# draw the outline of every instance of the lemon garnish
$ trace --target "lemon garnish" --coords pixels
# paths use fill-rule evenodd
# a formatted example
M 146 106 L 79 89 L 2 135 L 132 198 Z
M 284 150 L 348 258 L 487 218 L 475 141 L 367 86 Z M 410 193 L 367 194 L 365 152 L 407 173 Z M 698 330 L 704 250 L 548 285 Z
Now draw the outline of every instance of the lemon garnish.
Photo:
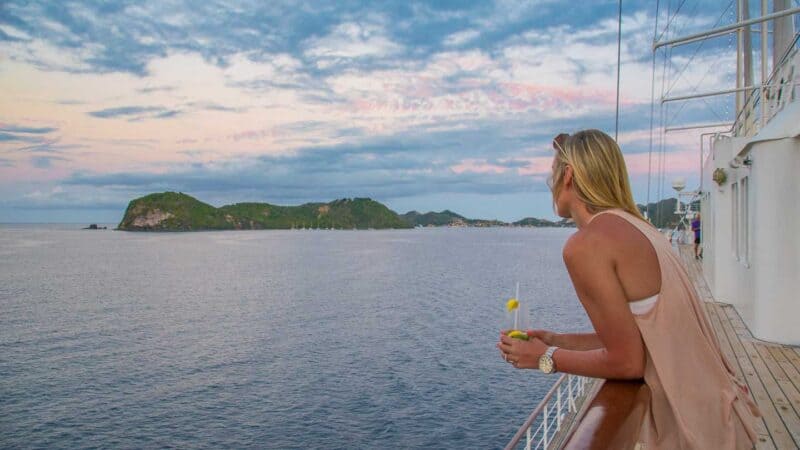
M 509 337 L 517 339 L 525 340 L 529 340 L 529 336 L 526 333 L 519 330 L 513 330 L 508 333 Z
M 515 310 L 519 307 L 519 303 L 517 299 L 516 298 L 512 298 L 508 300 L 506 305 L 507 311 L 511 311 Z

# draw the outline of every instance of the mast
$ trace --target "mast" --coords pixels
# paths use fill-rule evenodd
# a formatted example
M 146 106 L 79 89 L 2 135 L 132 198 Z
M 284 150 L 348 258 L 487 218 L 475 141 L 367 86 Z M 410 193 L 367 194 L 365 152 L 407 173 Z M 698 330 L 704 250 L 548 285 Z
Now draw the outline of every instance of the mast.
M 793 42 L 795 30 L 792 16 L 784 16 L 774 20 L 773 25 L 773 46 L 772 51 L 773 61 L 772 68 L 778 67 L 778 66 L 787 48 Z M 790 0 L 773 0 L 773 12 L 777 12 L 789 9 L 790 4 Z
M 737 90 L 736 97 L 736 108 L 737 118 L 742 109 L 747 106 L 747 101 L 751 93 L 743 88 L 752 85 L 753 74 L 752 69 L 752 43 L 751 28 L 749 24 L 737 29 L 737 65 L 736 86 Z M 740 23 L 749 20 L 749 0 L 737 0 L 737 22 Z M 766 23 L 761 23 L 762 27 L 766 26 Z

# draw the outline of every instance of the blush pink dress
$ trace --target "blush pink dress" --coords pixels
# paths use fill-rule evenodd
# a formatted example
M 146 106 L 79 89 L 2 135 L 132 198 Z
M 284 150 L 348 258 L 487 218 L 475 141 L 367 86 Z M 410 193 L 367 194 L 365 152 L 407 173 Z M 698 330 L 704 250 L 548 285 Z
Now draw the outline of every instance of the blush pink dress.
M 755 422 L 761 413 L 748 394 L 746 386 L 739 384 L 733 368 L 721 351 L 719 343 L 706 315 L 704 307 L 679 258 L 672 249 L 669 241 L 653 226 L 622 210 L 612 209 L 595 214 L 613 214 L 629 222 L 648 238 L 657 254 L 662 280 L 662 287 L 655 305 L 644 314 L 634 315 L 646 348 L 646 362 L 644 381 L 649 389 L 650 399 L 640 431 L 639 448 L 655 449 L 752 449 L 756 441 Z

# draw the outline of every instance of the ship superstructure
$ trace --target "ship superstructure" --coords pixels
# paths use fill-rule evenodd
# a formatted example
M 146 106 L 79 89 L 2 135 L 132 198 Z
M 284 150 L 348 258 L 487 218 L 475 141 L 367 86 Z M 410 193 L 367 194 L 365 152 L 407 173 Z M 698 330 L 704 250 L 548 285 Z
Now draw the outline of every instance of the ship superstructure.
M 760 56 L 760 83 L 753 82 L 753 48 L 745 37 L 754 33 L 750 26 L 739 29 L 740 39 L 737 75 L 737 113 L 730 131 L 713 135 L 709 152 L 703 164 L 703 189 L 700 194 L 703 223 L 703 267 L 705 276 L 714 297 L 735 306 L 756 338 L 778 343 L 800 345 L 800 237 L 800 181 L 800 98 L 800 58 L 796 20 L 798 8 L 791 8 L 792 14 L 779 15 L 787 9 L 772 12 L 774 20 L 759 22 L 761 43 L 756 53 Z

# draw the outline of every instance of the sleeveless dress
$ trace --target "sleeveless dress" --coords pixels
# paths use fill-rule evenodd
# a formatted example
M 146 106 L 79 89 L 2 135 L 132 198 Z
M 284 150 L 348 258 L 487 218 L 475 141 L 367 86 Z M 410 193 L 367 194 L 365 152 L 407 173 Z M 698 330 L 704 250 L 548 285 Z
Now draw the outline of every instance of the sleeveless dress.
M 757 438 L 754 426 L 760 412 L 748 394 L 746 387 L 737 381 L 733 367 L 723 354 L 716 336 L 707 318 L 705 309 L 679 258 L 672 249 L 669 241 L 657 229 L 625 211 L 613 209 L 599 212 L 592 219 L 601 213 L 614 214 L 632 224 L 649 240 L 657 255 L 662 281 L 657 300 L 645 313 L 634 315 L 646 349 L 644 381 L 649 391 L 649 403 L 640 431 L 638 448 L 656 449 L 752 449 Z

